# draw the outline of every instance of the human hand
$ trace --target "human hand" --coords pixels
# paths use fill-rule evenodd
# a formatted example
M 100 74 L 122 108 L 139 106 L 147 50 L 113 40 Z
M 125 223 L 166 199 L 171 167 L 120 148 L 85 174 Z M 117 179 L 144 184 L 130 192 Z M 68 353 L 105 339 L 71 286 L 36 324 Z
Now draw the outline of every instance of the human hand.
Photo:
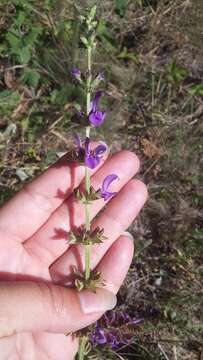
M 133 254 L 133 243 L 128 235 L 123 234 L 140 210 L 147 198 L 147 191 L 145 185 L 137 180 L 130 180 L 138 170 L 139 164 L 137 157 L 132 153 L 127 151 L 123 151 L 111 157 L 92 173 L 91 183 L 95 190 L 99 188 L 105 176 L 111 173 L 117 174 L 121 180 L 112 184 L 112 191 L 118 191 L 117 196 L 110 201 L 102 213 L 95 217 L 105 205 L 103 199 L 93 202 L 90 215 L 94 218 L 93 227 L 100 226 L 108 238 L 101 244 L 92 246 L 91 267 L 100 269 L 106 284 L 104 289 L 99 289 L 95 295 L 86 291 L 78 293 L 76 290 L 62 286 L 66 283 L 71 281 L 71 268 L 75 264 L 80 270 L 84 270 L 83 257 L 83 249 L 80 245 L 68 246 L 66 242 L 68 233 L 73 226 L 80 226 L 84 221 L 84 213 L 83 206 L 75 200 L 72 194 L 73 189 L 81 184 L 84 178 L 84 167 L 71 163 L 67 164 L 66 156 L 61 159 L 12 198 L 0 211 L 0 349 L 1 359 L 41 360 L 45 359 L 54 360 L 73 359 L 78 347 L 77 341 L 63 334 L 70 332 L 74 332 L 97 320 L 104 312 L 115 305 L 115 296 L 124 279 L 130 265 Z

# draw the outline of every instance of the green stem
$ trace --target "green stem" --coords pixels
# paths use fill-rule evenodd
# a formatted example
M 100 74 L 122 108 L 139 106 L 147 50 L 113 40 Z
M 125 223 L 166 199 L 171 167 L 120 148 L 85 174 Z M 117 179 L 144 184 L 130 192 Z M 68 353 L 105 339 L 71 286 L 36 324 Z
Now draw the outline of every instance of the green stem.
M 79 360 L 83 360 L 84 358 L 85 348 L 87 340 L 88 339 L 84 336 L 83 336 L 80 341 L 79 354 Z
M 86 113 L 88 117 L 88 115 L 90 111 L 91 93 L 91 49 L 89 46 L 87 53 L 88 76 L 87 83 L 86 107 Z M 91 250 L 91 246 L 86 244 L 85 249 L 85 279 L 88 280 L 90 276 L 90 264 Z M 85 204 L 85 227 L 88 232 L 90 229 L 90 206 L 89 204 Z M 90 173 L 88 167 L 85 167 L 85 182 L 86 190 L 89 194 L 91 185 L 90 180 Z M 90 137 L 90 126 L 86 126 L 86 137 Z
M 88 117 L 91 107 L 91 82 L 92 78 L 91 71 L 91 52 L 92 48 L 88 47 L 87 56 L 88 74 L 87 83 L 86 104 L 86 113 Z M 90 267 L 91 249 L 91 245 L 85 245 L 85 279 L 88 280 L 90 276 Z M 88 232 L 90 229 L 90 204 L 85 204 L 85 228 Z M 83 336 L 81 339 L 79 351 L 79 360 L 83 360 L 84 358 L 85 346 L 87 341 L 86 337 Z M 85 170 L 85 186 L 87 193 L 88 191 L 89 194 L 91 185 L 89 168 L 86 165 Z M 86 126 L 86 137 L 90 138 L 90 126 Z
M 152 73 L 152 101 L 151 99 L 152 103 L 152 110 L 153 110 L 155 103 L 155 76 L 153 72 Z
M 85 248 L 85 279 L 88 280 L 90 276 L 90 265 L 91 249 L 91 245 L 86 245 Z

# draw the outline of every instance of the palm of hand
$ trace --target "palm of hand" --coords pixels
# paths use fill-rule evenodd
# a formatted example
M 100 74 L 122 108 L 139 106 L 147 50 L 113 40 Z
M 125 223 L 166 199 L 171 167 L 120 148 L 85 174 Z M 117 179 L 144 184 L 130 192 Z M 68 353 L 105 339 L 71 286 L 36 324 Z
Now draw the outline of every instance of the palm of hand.
M 69 230 L 74 226 L 79 226 L 83 223 L 84 217 L 83 206 L 76 202 L 71 194 L 73 189 L 81 183 L 84 175 L 84 169 L 73 164 L 67 165 L 66 160 L 62 159 L 30 184 L 1 209 L 0 216 L 0 274 L 2 281 L 34 281 L 40 298 L 44 296 L 43 292 L 47 292 L 54 304 L 55 294 L 54 287 L 50 287 L 54 280 L 63 282 L 70 274 L 72 264 L 83 269 L 83 249 L 79 246 L 69 247 L 65 241 Z M 129 181 L 138 169 L 138 160 L 134 154 L 124 151 L 107 160 L 92 177 L 92 183 L 95 188 L 99 187 L 104 177 L 111 172 L 117 173 L 121 180 L 116 184 L 114 190 L 119 191 L 117 197 L 110 202 L 102 214 L 96 218 L 93 226 L 99 226 L 104 229 L 108 240 L 100 246 L 94 245 L 92 257 L 92 267 L 99 265 L 107 281 L 107 286 L 112 292 L 116 292 L 124 279 L 131 260 L 133 248 L 132 244 L 121 236 L 123 232 L 130 224 L 143 205 L 146 198 L 146 187 L 139 181 L 133 180 Z M 0 343 L 0 351 L 2 359 L 20 359 L 25 360 L 37 359 L 41 360 L 45 359 L 54 360 L 73 359 L 77 348 L 77 342 L 70 337 L 64 336 L 64 333 L 70 331 L 62 324 L 54 329 L 46 326 L 32 332 L 27 327 L 21 332 L 10 331 L 3 333 Z M 97 200 L 92 207 L 92 219 L 104 206 L 103 200 Z M 122 261 L 123 265 L 119 269 L 116 265 L 112 269 L 112 258 Z M 39 280 L 47 283 L 43 288 L 38 285 Z M 52 307 L 58 307 L 55 303 Z M 81 322 L 81 328 L 85 324 Z

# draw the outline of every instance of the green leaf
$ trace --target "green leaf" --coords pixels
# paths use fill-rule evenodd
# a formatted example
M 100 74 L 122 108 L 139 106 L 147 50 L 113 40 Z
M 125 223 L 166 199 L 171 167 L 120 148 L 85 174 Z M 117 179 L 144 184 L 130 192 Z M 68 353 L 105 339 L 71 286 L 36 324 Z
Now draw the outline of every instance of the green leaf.
M 88 45 L 89 44 L 87 39 L 83 36 L 80 37 L 82 38 L 80 38 L 82 43 L 87 47 Z
M 27 64 L 29 61 L 31 57 L 31 55 L 30 51 L 28 47 L 24 47 L 20 49 L 19 52 L 19 60 L 21 63 L 22 64 Z
M 84 286 L 84 283 L 81 281 L 77 279 L 75 281 L 75 286 L 79 292 L 80 291 L 83 290 Z
M 124 47 L 121 52 L 118 56 L 119 60 L 120 59 L 130 60 L 137 64 L 139 63 L 139 61 L 138 56 L 134 53 L 128 52 L 128 49 L 125 47 Z
M 104 20 L 102 19 L 100 19 L 97 27 L 97 33 L 100 35 L 108 34 L 106 27 L 106 24 Z
M 125 13 L 127 9 L 128 4 L 127 0 L 116 0 L 116 8 L 115 8 L 117 13 L 120 17 L 124 17 Z
M 13 92 L 9 90 L 2 90 L 4 91 L 0 92 L 0 104 L 7 104 L 12 107 L 17 105 L 21 97 L 18 91 Z
M 92 20 L 95 18 L 97 7 L 96 5 L 95 5 L 91 8 L 90 13 L 89 15 Z
M 21 11 L 19 11 L 18 16 L 15 21 L 16 25 L 18 25 L 19 28 L 20 26 L 25 24 L 26 19 L 26 15 L 25 12 Z
M 38 26 L 31 26 L 33 27 L 29 30 L 28 35 L 27 33 L 25 37 L 24 35 L 24 44 L 26 45 L 30 45 L 34 44 L 37 40 L 39 35 L 42 33 L 42 27 Z
M 143 4 L 143 0 L 136 0 L 136 2 L 141 8 Z
M 35 88 L 36 86 L 37 88 L 40 78 L 40 74 L 36 70 L 30 69 L 26 69 L 23 74 L 21 78 L 21 81 L 25 84 L 26 84 Z
M 21 39 L 20 39 L 18 31 L 15 29 L 11 29 L 5 36 L 5 37 L 9 44 L 11 48 L 11 52 L 14 53 L 16 53 L 21 45 Z
M 0 44 L 0 55 L 6 55 L 6 54 L 8 51 L 6 44 Z
M 171 63 L 168 68 L 168 80 L 173 83 L 178 84 L 186 78 L 188 74 L 188 70 L 182 67 L 177 66 L 176 59 L 174 59 Z
M 0 92 L 0 102 L 2 101 L 6 101 L 4 100 L 10 96 L 12 92 L 9 90 L 4 90 Z
M 188 95 L 195 96 L 203 96 L 203 84 L 200 84 L 196 85 L 192 85 L 188 90 L 187 88 L 187 92 L 190 94 Z

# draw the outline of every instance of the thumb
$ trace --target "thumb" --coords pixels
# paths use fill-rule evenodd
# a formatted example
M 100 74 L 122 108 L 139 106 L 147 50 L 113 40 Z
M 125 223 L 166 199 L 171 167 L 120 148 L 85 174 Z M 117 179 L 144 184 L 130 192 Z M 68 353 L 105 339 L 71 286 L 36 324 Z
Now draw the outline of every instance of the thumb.
M 0 282 L 0 337 L 9 336 L 19 332 L 51 332 L 58 333 L 73 332 L 94 322 L 106 311 L 112 309 L 116 304 L 116 296 L 109 291 L 102 288 L 98 289 L 95 294 L 86 290 L 79 292 L 73 289 L 68 289 L 62 286 L 42 283 L 30 282 L 17 282 Z

